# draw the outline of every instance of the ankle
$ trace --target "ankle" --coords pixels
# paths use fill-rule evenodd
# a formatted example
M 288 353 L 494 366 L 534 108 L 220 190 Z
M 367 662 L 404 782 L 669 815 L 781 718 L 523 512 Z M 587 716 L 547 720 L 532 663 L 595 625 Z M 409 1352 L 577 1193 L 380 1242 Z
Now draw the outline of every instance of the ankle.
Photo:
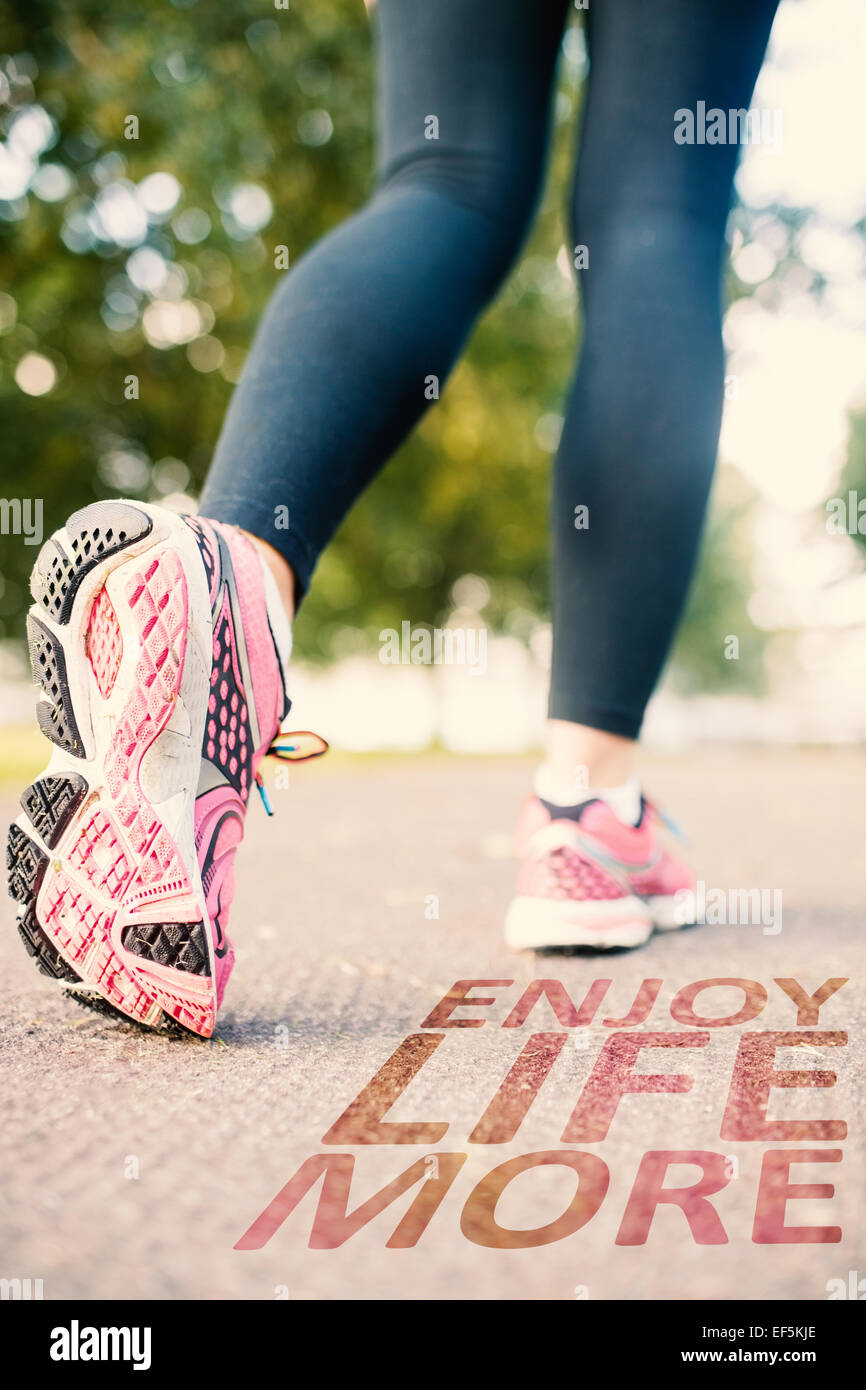
M 559 720 L 549 720 L 547 726 L 546 781 L 563 789 L 594 789 L 618 787 L 634 778 L 636 774 L 636 745 L 633 740 L 590 727 Z
M 287 561 L 272 545 L 252 533 L 245 531 L 243 533 L 256 547 L 274 579 L 278 592 L 289 622 L 293 620 L 295 609 L 295 576 Z

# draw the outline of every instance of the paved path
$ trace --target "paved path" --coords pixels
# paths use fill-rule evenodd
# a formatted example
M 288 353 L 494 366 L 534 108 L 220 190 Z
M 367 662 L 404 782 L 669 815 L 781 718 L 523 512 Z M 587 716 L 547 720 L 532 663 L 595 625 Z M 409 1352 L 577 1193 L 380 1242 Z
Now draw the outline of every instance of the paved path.
M 500 943 L 500 923 L 514 869 L 507 855 L 509 831 L 530 770 L 525 762 L 444 759 L 324 762 L 293 770 L 290 788 L 274 792 L 274 821 L 252 806 L 233 919 L 239 958 L 216 1041 L 156 1037 L 82 1012 L 36 976 L 17 940 L 7 902 L 0 923 L 3 1073 L 0 1125 L 3 1242 L 1 1276 L 43 1278 L 45 1297 L 550 1298 L 673 1297 L 825 1298 L 827 1280 L 866 1270 L 862 1248 L 862 1109 L 853 1084 L 863 1047 L 863 755 L 716 753 L 650 764 L 649 784 L 691 830 L 694 867 L 710 886 L 783 889 L 782 931 L 769 935 L 758 926 L 710 926 L 654 939 L 643 951 L 604 958 L 563 954 L 514 957 Z M 509 1157 L 561 1148 L 560 1136 L 606 1037 L 602 1019 L 626 1015 L 643 978 L 664 981 L 644 1030 L 684 1030 L 670 1015 L 671 999 L 690 982 L 719 977 L 754 979 L 767 989 L 767 1004 L 755 1023 L 711 1029 L 708 1047 L 644 1055 L 638 1070 L 691 1073 L 697 1079 L 688 1094 L 631 1096 L 622 1100 L 604 1142 L 571 1146 L 600 1156 L 611 1170 L 608 1194 L 588 1224 L 566 1238 L 529 1250 L 484 1248 L 460 1233 L 460 1211 L 477 1181 Z M 848 1031 L 848 1047 L 780 1052 L 776 1066 L 835 1069 L 835 1088 L 773 1091 L 769 1114 L 776 1118 L 843 1117 L 849 1125 L 842 1164 L 793 1168 L 790 1181 L 835 1182 L 835 1199 L 790 1202 L 787 1224 L 840 1225 L 842 1243 L 756 1245 L 751 1238 L 762 1153 L 791 1144 L 724 1141 L 718 1136 L 739 1037 L 744 1030 L 793 1028 L 796 1008 L 772 980 L 794 976 L 811 992 L 831 976 L 851 978 L 821 1009 L 819 1029 Z M 233 1245 L 306 1157 L 354 1152 L 352 1210 L 419 1159 L 449 1152 L 469 1155 L 414 1249 L 384 1248 L 411 1198 L 403 1197 L 337 1249 L 308 1249 L 316 1197 L 308 1196 L 261 1250 L 235 1251 Z M 325 1131 L 457 979 L 509 979 L 481 1028 L 452 1028 L 388 1116 L 393 1121 L 449 1122 L 439 1143 L 323 1147 Z M 500 1026 L 529 981 L 555 977 L 578 1003 L 595 978 L 613 981 L 592 1027 L 567 1042 L 515 1138 L 503 1144 L 471 1144 L 466 1140 L 531 1032 L 557 1031 L 557 1021 L 543 1001 L 521 1029 Z M 642 1246 L 614 1242 L 643 1154 L 668 1149 L 721 1152 L 736 1175 L 714 1201 L 729 1243 L 697 1246 L 680 1210 L 661 1207 Z M 515 1177 L 495 1212 L 501 1225 L 526 1229 L 551 1223 L 569 1205 L 575 1179 L 560 1165 Z M 741 990 L 701 997 L 708 1014 L 741 1007 Z M 694 1182 L 696 1169 L 673 1169 L 667 1184 Z M 805 1139 L 793 1147 L 839 1148 Z

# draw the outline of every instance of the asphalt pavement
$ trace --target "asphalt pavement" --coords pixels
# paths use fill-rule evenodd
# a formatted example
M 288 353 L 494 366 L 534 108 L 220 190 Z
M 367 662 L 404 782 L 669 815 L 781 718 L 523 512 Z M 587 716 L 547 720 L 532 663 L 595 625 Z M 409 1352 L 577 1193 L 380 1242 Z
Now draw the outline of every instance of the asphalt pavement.
M 11 900 L 2 907 L 1 1277 L 40 1279 L 47 1298 L 441 1299 L 822 1298 L 866 1273 L 863 1247 L 863 1108 L 856 1083 L 864 1053 L 864 754 L 844 751 L 787 753 L 719 749 L 647 762 L 647 786 L 689 829 L 692 860 L 711 902 L 731 904 L 731 890 L 762 889 L 773 920 L 701 926 L 656 937 L 631 953 L 513 955 L 502 946 L 501 925 L 514 873 L 509 834 L 532 770 L 529 761 L 443 757 L 327 759 L 292 770 L 288 788 L 273 791 L 274 819 L 252 804 L 231 924 L 238 960 L 214 1040 L 157 1036 L 80 1010 L 37 974 L 17 940 Z M 810 1030 L 849 1038 L 782 1047 L 773 1066 L 835 1072 L 835 1084 L 773 1089 L 765 1103 L 770 1120 L 792 1122 L 791 1137 L 722 1138 L 723 1121 L 742 1035 Z M 592 1073 L 609 1095 L 614 1062 L 602 1049 L 616 1034 L 705 1032 L 703 1044 L 641 1051 L 633 1069 L 694 1079 L 687 1091 L 622 1095 L 604 1138 L 562 1143 L 562 1133 Z M 548 1070 L 535 1056 L 514 1079 L 511 1102 L 533 1100 L 512 1138 L 469 1138 L 532 1034 L 569 1034 Z M 438 1035 L 439 1044 L 409 1043 L 392 1066 L 389 1123 L 435 1125 L 410 1142 L 359 1143 L 359 1138 L 411 1139 L 408 1130 L 380 1131 L 386 1078 L 370 1091 L 347 1141 L 323 1144 L 325 1134 L 411 1035 Z M 514 1026 L 514 1006 L 534 979 L 556 980 L 576 1007 L 597 980 L 610 980 L 591 1025 L 571 1028 L 542 997 L 521 1026 Z M 652 1183 L 682 1188 L 698 1181 L 695 1153 L 726 1180 L 707 1201 L 717 1218 L 662 1201 L 638 1244 Z M 305 1162 L 328 1156 L 328 1197 L 316 1216 L 320 1182 L 290 1211 L 272 1209 L 268 1231 L 255 1222 Z M 349 1182 L 350 1213 L 421 1160 L 421 1181 L 350 1232 L 340 1208 L 340 1183 Z M 430 1013 L 458 980 L 512 981 L 473 989 L 493 1004 L 457 1007 L 450 1017 L 483 1019 L 482 1027 L 430 1026 Z M 828 979 L 843 980 L 808 1026 L 779 980 L 799 982 L 808 997 Z M 644 980 L 661 981 L 648 1017 L 620 1030 L 604 1022 L 626 1019 Z M 801 1161 L 773 1181 L 766 1154 L 825 1151 L 831 1162 Z M 741 1076 L 753 1121 L 763 1105 L 754 1058 Z M 574 1230 L 574 1169 L 550 1156 L 578 1154 L 585 1200 Z M 416 1197 L 415 1244 L 395 1249 L 392 1238 Z M 834 1190 L 780 1202 L 783 1183 L 833 1184 Z M 525 1234 L 559 1221 L 560 1238 L 527 1246 Z M 781 1224 L 822 1228 L 819 1237 L 780 1240 Z M 716 978 L 743 982 L 692 995 L 687 986 Z M 257 1249 L 234 1248 L 251 1226 L 267 1241 Z M 835 1121 L 845 1137 L 812 1137 L 821 1119 Z M 484 1182 L 505 1161 L 532 1154 L 537 1158 Z M 660 1180 L 651 1153 L 675 1154 Z M 11 788 L 0 800 L 7 817 L 16 811 Z M 713 1026 L 744 1007 L 752 1018 Z

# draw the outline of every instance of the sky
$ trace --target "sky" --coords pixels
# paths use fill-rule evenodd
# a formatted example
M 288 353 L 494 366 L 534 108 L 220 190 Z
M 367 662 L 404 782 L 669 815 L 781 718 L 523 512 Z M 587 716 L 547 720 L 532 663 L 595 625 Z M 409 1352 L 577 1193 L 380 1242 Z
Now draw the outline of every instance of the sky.
M 737 377 L 737 395 L 727 403 L 722 440 L 722 457 L 737 465 L 776 505 L 800 511 L 826 498 L 844 456 L 847 405 L 866 400 L 866 285 L 863 238 L 850 229 L 866 212 L 866 157 L 862 137 L 866 126 L 866 7 L 858 0 L 784 0 L 774 26 L 768 62 L 761 75 L 752 105 L 782 111 L 782 138 L 777 152 L 757 144 L 746 148 L 737 179 L 738 194 L 752 209 L 778 202 L 814 208 L 817 217 L 798 247 L 804 260 L 831 280 L 827 302 L 821 305 L 792 285 L 772 312 L 763 308 L 759 297 L 735 305 L 725 322 L 729 372 Z M 734 265 L 754 284 L 774 269 L 773 228 L 767 227 L 765 247 L 734 247 Z
M 828 288 L 820 301 L 798 286 L 796 275 L 772 296 L 760 287 L 774 267 L 780 247 L 779 229 L 771 217 L 756 220 L 756 240 L 747 246 L 738 233 L 732 245 L 734 268 L 757 289 L 753 298 L 733 304 L 724 322 L 729 374 L 736 380 L 725 407 L 720 457 L 743 472 L 762 498 L 754 522 L 756 591 L 749 611 L 759 626 L 802 626 L 801 667 L 817 690 L 862 681 L 866 670 L 866 590 L 853 544 L 844 537 L 827 535 L 821 514 L 826 499 L 839 493 L 839 472 L 844 462 L 849 408 L 866 408 L 866 245 L 852 225 L 866 214 L 866 81 L 866 7 L 858 0 L 783 0 L 773 31 L 768 58 L 752 104 L 782 111 L 782 137 L 777 151 L 757 145 L 746 148 L 737 179 L 738 196 L 754 213 L 777 202 L 814 210 L 797 247 L 804 262 L 827 278 Z

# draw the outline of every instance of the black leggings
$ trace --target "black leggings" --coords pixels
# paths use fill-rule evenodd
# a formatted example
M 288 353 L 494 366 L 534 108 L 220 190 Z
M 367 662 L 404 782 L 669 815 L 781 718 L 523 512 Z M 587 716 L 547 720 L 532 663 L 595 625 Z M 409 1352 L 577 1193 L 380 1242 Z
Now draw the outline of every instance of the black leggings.
M 719 273 L 738 145 L 676 143 L 674 114 L 679 108 L 747 108 L 778 0 L 592 0 L 586 13 L 590 73 L 570 209 L 570 244 L 588 247 L 588 268 L 578 272 L 585 321 L 584 341 L 556 461 L 552 505 L 554 548 L 554 650 L 550 715 L 635 737 L 676 628 L 694 563 L 716 452 L 723 388 Z M 424 413 L 426 378 L 448 376 L 478 315 L 510 270 L 532 216 L 544 167 L 554 69 L 569 5 L 560 0 L 380 0 L 373 18 L 378 36 L 381 145 L 377 189 L 366 207 L 315 245 L 285 278 L 268 307 L 225 424 L 201 503 L 202 513 L 241 526 L 274 544 L 291 564 L 302 595 L 321 552 L 349 507 Z M 276 505 L 289 506 L 290 529 L 275 529 Z M 430 115 L 438 119 L 438 139 L 428 139 Z

